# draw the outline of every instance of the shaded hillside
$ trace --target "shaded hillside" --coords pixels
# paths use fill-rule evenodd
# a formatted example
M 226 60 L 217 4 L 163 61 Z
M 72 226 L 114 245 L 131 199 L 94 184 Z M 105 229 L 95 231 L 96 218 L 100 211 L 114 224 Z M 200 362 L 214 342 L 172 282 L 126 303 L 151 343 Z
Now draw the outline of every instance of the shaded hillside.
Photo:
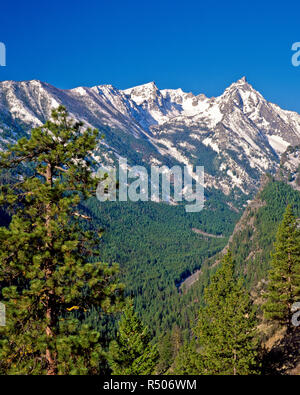
M 276 180 L 270 176 L 266 176 L 262 183 L 262 186 L 255 198 L 251 201 L 236 225 L 232 234 L 229 239 L 228 243 L 222 252 L 213 257 L 208 259 L 203 267 L 203 270 L 213 271 L 219 262 L 221 257 L 229 248 L 232 252 L 236 265 L 236 271 L 244 277 L 248 286 L 255 286 L 262 279 L 266 277 L 269 267 L 270 253 L 273 247 L 277 228 L 282 219 L 285 209 L 288 204 L 292 205 L 296 216 L 300 217 L 300 193 L 284 182 Z M 201 275 L 198 282 L 201 282 Z M 195 286 L 198 285 L 196 281 Z
M 293 333 L 289 334 L 285 334 L 281 336 L 276 333 L 269 341 L 267 345 L 269 350 L 265 355 L 263 359 L 263 374 L 280 375 L 300 375 L 300 333 L 299 329 L 295 329 Z
M 215 272 L 219 265 L 222 256 L 228 249 L 232 252 L 235 264 L 236 272 L 245 279 L 245 285 L 250 291 L 253 300 L 257 307 L 259 323 L 257 330 L 257 338 L 262 347 L 262 374 L 278 375 L 287 374 L 296 375 L 300 374 L 300 336 L 298 327 L 292 334 L 287 334 L 276 322 L 266 320 L 262 312 L 262 304 L 266 301 L 261 297 L 265 291 L 270 265 L 270 255 L 273 248 L 279 224 L 282 220 L 287 205 L 291 204 L 296 217 L 300 217 L 300 193 L 284 182 L 276 180 L 271 177 L 266 177 L 263 181 L 261 189 L 255 198 L 251 201 L 236 225 L 233 233 L 224 249 L 219 253 L 205 262 L 202 267 L 187 279 L 182 285 L 182 299 L 184 303 L 183 314 L 191 319 L 191 323 L 196 322 L 200 307 L 203 303 L 203 290 L 210 282 L 211 275 Z
M 248 285 L 253 286 L 261 279 L 266 277 L 269 266 L 270 253 L 273 247 L 278 225 L 281 222 L 285 208 L 288 204 L 292 205 L 296 215 L 300 217 L 300 193 L 292 189 L 292 187 L 282 182 L 271 179 L 259 193 L 246 210 L 243 216 L 236 226 L 234 235 L 230 241 L 228 247 L 232 252 L 236 262 L 237 271 L 244 276 Z
M 284 182 L 275 180 L 271 176 L 266 176 L 262 181 L 262 186 L 256 197 L 251 201 L 236 225 L 228 243 L 222 251 L 204 262 L 200 270 L 197 270 L 182 283 L 181 290 L 183 293 L 184 304 L 186 307 L 183 314 L 196 317 L 199 307 L 203 300 L 203 292 L 204 288 L 209 282 L 210 276 L 214 273 L 217 268 L 221 258 L 229 248 L 232 252 L 236 266 L 236 270 L 245 280 L 245 285 L 249 288 L 254 289 L 261 280 L 266 278 L 269 269 L 270 253 L 272 251 L 278 226 L 282 219 L 286 206 L 290 203 L 293 207 L 296 215 L 300 217 L 300 193 Z

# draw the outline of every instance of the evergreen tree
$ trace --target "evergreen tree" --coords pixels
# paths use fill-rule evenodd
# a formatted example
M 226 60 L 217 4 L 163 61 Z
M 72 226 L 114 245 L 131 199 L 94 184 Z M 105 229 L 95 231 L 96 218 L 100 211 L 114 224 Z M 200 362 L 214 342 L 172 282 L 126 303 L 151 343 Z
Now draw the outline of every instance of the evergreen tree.
M 182 334 L 180 329 L 176 323 L 173 327 L 171 334 L 171 339 L 173 347 L 173 356 L 175 357 L 179 351 L 182 345 Z
M 84 129 L 83 124 L 72 120 L 63 106 L 52 112 L 52 118 L 43 125 L 32 130 L 30 138 L 23 138 L 1 155 L 0 165 L 1 169 L 13 169 L 14 179 L 8 184 L 1 186 L 0 203 L 13 215 L 9 227 L 0 227 L 0 288 L 7 313 L 7 325 L 0 328 L 0 360 L 1 370 L 9 374 L 99 374 L 99 367 L 104 355 L 98 332 L 88 325 L 81 325 L 74 315 L 74 309 L 86 315 L 93 306 L 103 311 L 111 311 L 117 304 L 123 290 L 115 280 L 118 267 L 96 262 L 95 249 L 98 245 L 98 235 L 91 231 L 83 231 L 82 223 L 89 217 L 78 209 L 80 201 L 91 196 L 96 187 L 97 179 L 92 176 L 91 170 L 94 163 L 90 155 L 96 146 L 98 130 Z
M 202 374 L 205 370 L 204 362 L 202 357 L 197 350 L 197 344 L 194 340 L 190 342 L 183 345 L 179 351 L 175 359 L 173 368 L 171 368 L 170 373 L 177 375 L 197 375 Z
M 159 362 L 156 368 L 156 372 L 159 374 L 163 374 L 166 373 L 173 363 L 179 351 L 181 350 L 183 341 L 182 340 L 182 334 L 180 328 L 175 324 L 171 332 L 168 332 L 159 338 L 158 344 L 159 358 Z
M 158 360 L 158 353 L 156 345 L 151 345 L 151 337 L 149 333 L 148 328 L 144 326 L 136 314 L 134 310 L 132 302 L 130 302 L 125 309 L 119 324 L 118 330 L 117 339 L 111 342 L 109 350 L 109 362 L 113 374 L 128 375 L 141 375 L 150 374 L 153 372 Z
M 230 251 L 223 258 L 221 266 L 212 278 L 210 284 L 205 290 L 205 306 L 200 310 L 199 319 L 195 331 L 198 341 L 199 358 L 202 361 L 197 364 L 204 369 L 198 373 L 207 374 L 224 374 L 237 375 L 254 373 L 255 369 L 257 352 L 257 346 L 254 341 L 255 329 L 257 323 L 255 317 L 255 312 L 248 294 L 243 286 L 242 280 L 235 278 L 234 271 L 234 267 Z
M 300 233 L 291 205 L 288 205 L 285 212 L 284 217 L 278 229 L 274 246 L 274 252 L 272 253 L 271 266 L 269 274 L 268 290 L 265 296 L 267 300 L 264 309 L 266 318 L 278 321 L 280 324 L 286 326 L 289 333 L 293 328 L 292 323 L 292 304 L 300 300 Z
M 161 335 L 158 341 L 159 362 L 156 368 L 156 372 L 159 374 L 164 374 L 169 369 L 173 362 L 174 358 L 174 352 L 172 340 L 171 332 L 168 332 L 163 335 Z

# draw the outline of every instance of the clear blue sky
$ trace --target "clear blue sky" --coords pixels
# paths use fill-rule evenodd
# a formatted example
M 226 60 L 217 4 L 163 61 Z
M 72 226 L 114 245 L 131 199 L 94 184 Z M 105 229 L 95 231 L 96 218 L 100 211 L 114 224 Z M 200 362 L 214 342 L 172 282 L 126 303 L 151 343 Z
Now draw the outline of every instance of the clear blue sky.
M 6 1 L 1 3 L 0 28 L 0 41 L 5 43 L 7 48 L 7 67 L 0 67 L 0 80 L 12 79 L 17 80 L 40 79 L 61 88 L 70 88 L 83 85 L 111 84 L 121 89 L 155 80 L 159 88 L 176 88 L 214 96 L 221 94 L 225 87 L 244 75 L 265 97 L 285 108 L 300 111 L 300 67 L 296 68 L 291 65 L 292 43 L 300 41 L 300 0 L 251 1 L 151 0 L 113 0 L 29 1 Z

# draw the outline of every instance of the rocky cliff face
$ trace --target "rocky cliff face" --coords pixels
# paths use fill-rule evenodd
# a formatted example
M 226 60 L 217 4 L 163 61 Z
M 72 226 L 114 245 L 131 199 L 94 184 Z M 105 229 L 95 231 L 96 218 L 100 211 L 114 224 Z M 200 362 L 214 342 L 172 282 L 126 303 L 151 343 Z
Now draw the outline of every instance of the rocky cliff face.
M 241 194 L 249 194 L 257 189 L 261 175 L 267 172 L 276 172 L 280 164 L 280 157 L 288 147 L 300 144 L 300 115 L 294 112 L 286 111 L 265 99 L 243 78 L 229 86 L 221 96 L 214 98 L 184 92 L 180 89 L 169 89 L 159 90 L 154 82 L 124 90 L 119 90 L 110 85 L 101 85 L 89 88 L 81 87 L 69 90 L 62 90 L 37 80 L 21 82 L 8 81 L 0 82 L 0 148 L 5 148 L 6 144 L 13 142 L 21 136 L 30 132 L 31 128 L 42 124 L 49 116 L 52 108 L 62 104 L 66 106 L 72 116 L 83 121 L 88 125 L 99 128 L 105 135 L 105 140 L 98 142 L 102 149 L 97 153 L 98 160 L 112 163 L 120 156 L 127 157 L 130 164 L 181 165 L 198 166 L 205 165 L 205 184 L 207 188 L 216 188 L 227 194 L 234 190 Z M 292 165 L 298 167 L 298 162 Z

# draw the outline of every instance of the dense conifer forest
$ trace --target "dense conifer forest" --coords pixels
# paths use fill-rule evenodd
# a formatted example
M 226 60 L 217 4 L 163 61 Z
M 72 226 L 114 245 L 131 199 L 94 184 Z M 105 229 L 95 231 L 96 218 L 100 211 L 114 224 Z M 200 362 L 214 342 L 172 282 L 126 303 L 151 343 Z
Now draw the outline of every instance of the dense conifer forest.
M 199 213 L 186 213 L 183 205 L 174 206 L 163 203 L 99 202 L 94 196 L 97 179 L 92 176 L 93 154 L 98 132 L 70 119 L 64 107 L 59 107 L 42 127 L 33 129 L 30 138 L 23 138 L 1 154 L 0 271 L 1 300 L 6 304 L 7 322 L 0 329 L 0 370 L 1 374 L 210 374 L 247 374 L 286 373 L 278 356 L 285 353 L 287 342 L 299 348 L 298 329 L 293 320 L 293 305 L 300 300 L 300 194 L 285 183 L 266 175 L 262 188 L 245 210 L 234 210 L 217 191 L 208 191 L 205 209 Z M 290 370 L 299 364 L 299 352 L 294 352 L 288 366 Z M 197 281 L 187 286 L 185 280 L 195 272 L 199 273 Z M 281 333 L 280 342 L 272 342 L 272 335 Z

